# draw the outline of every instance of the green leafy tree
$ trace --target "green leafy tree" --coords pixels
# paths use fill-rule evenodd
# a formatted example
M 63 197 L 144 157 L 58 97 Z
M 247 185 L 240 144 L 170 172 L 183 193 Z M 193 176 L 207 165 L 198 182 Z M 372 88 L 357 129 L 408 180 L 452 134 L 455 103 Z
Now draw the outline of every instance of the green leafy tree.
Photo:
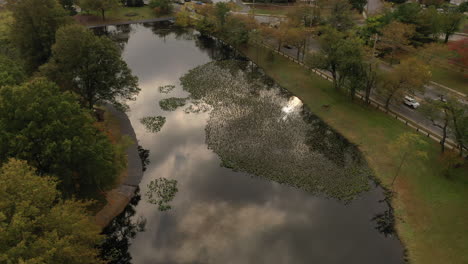
M 396 98 L 400 99 L 406 94 L 410 94 L 416 91 L 424 91 L 424 86 L 430 81 L 431 75 L 429 66 L 414 58 L 405 60 L 391 71 L 387 72 L 383 77 L 382 84 L 377 91 L 385 97 L 385 106 L 387 110 L 391 102 Z
M 92 11 L 100 12 L 101 14 L 102 20 L 105 20 L 105 12 L 109 11 L 110 10 L 118 8 L 120 4 L 119 0 L 80 0 L 80 7 L 85 10 Z
M 346 37 L 346 34 L 340 32 L 334 28 L 329 27 L 325 27 L 322 29 L 323 33 L 319 39 L 320 48 L 319 52 L 315 53 L 306 60 L 308 64 L 313 67 L 329 71 L 332 76 L 335 89 L 341 89 L 345 84 L 351 74 L 355 73 L 357 67 L 362 61 L 362 53 L 360 44 L 357 38 L 350 36 Z
M 55 84 L 44 79 L 37 79 L 18 87 L 7 86 L 0 88 L 0 162 L 5 161 L 10 158 L 16 158 L 28 161 L 28 163 L 37 168 L 40 174 L 52 174 L 59 177 L 61 189 L 69 194 L 74 193 L 85 195 L 97 189 L 104 189 L 112 185 L 123 160 L 118 160 L 113 146 L 110 142 L 109 138 L 98 130 L 90 113 L 78 105 L 76 96 L 69 92 L 62 93 Z
M 349 0 L 349 1 L 353 8 L 357 10 L 361 13 L 364 11 L 364 7 L 367 5 L 368 1 L 366 0 Z
M 449 98 L 446 103 L 446 107 L 449 113 L 450 119 L 449 127 L 453 134 L 458 145 L 460 157 L 462 157 L 464 149 L 466 149 L 468 145 L 468 107 L 456 99 L 452 98 Z
M 16 85 L 21 83 L 25 80 L 26 76 L 26 75 L 22 67 L 15 62 L 9 58 L 0 54 L 0 87 L 8 85 Z
M 403 133 L 393 142 L 391 143 L 389 148 L 393 151 L 392 152 L 397 154 L 398 164 L 396 164 L 396 171 L 391 184 L 392 188 L 393 188 L 395 182 L 400 173 L 402 168 L 408 163 L 408 160 L 419 158 L 427 159 L 427 153 L 423 149 L 428 143 L 422 139 L 421 136 L 413 133 Z
M 223 2 L 219 2 L 215 4 L 214 14 L 220 24 L 221 29 L 224 25 L 226 21 L 229 14 L 230 9 L 228 4 Z
M 26 70 L 31 72 L 48 60 L 51 54 L 51 48 L 55 40 L 55 34 L 58 28 L 66 24 L 71 23 L 71 19 L 68 14 L 60 5 L 56 0 L 8 0 L 8 7 L 12 12 L 14 21 L 11 26 L 11 38 L 20 54 L 26 62 Z
M 73 199 L 69 200 L 62 200 L 60 192 L 56 189 L 57 183 L 56 179 L 45 175 L 41 177 L 37 176 L 34 169 L 24 161 L 10 159 L 0 169 L 0 262 L 13 264 L 20 263 L 40 263 L 57 264 L 61 263 L 78 264 L 96 264 L 105 263 L 98 258 L 98 251 L 95 246 L 102 240 L 99 227 L 94 224 L 91 216 L 86 209 L 89 203 Z
M 451 36 L 459 29 L 462 22 L 464 18 L 464 14 L 459 12 L 456 10 L 450 9 L 442 14 L 441 19 L 441 28 L 442 32 L 445 36 L 444 38 L 444 42 L 447 43 L 450 37 Z
M 57 33 L 56 43 L 53 47 L 53 55 L 49 63 L 43 66 L 41 70 L 44 74 L 61 86 L 61 87 L 75 92 L 81 96 L 83 105 L 91 109 L 96 103 L 109 102 L 113 103 L 117 105 L 121 105 L 120 100 L 131 100 L 139 91 L 137 78 L 131 74 L 131 71 L 121 57 L 121 51 L 117 45 L 105 36 L 101 37 L 96 36 L 90 31 L 79 25 L 72 25 L 61 28 Z
M 353 8 L 347 0 L 332 0 L 330 4 L 331 6 L 331 13 L 328 18 L 328 23 L 333 27 L 339 31 L 346 31 L 350 29 L 354 26 L 354 22 L 352 18 L 351 8 Z
M 74 6 L 75 4 L 75 0 L 59 0 L 59 2 L 62 6 L 64 9 L 68 11 L 70 15 L 76 15 L 77 13 L 77 12 Z
M 427 98 L 425 103 L 420 107 L 419 111 L 431 121 L 434 126 L 439 127 L 442 131 L 442 138 L 440 142 L 441 146 L 441 152 L 443 153 L 445 150 L 445 144 L 447 137 L 449 124 L 451 120 L 450 115 L 449 109 L 447 103 L 440 100 L 434 100 Z

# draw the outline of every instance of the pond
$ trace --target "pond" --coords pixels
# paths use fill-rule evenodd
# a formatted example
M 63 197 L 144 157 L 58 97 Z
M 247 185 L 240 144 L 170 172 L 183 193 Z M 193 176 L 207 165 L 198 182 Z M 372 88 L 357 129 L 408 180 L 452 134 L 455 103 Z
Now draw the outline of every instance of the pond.
M 108 27 L 105 31 L 122 46 L 124 59 L 138 78 L 141 90 L 136 100 L 129 102 L 129 116 L 141 146 L 149 151 L 149 162 L 140 186 L 141 193 L 146 194 L 149 182 L 162 177 L 177 181 L 178 192 L 170 203 L 171 209 L 163 212 L 143 197 L 136 197 L 125 213 L 107 231 L 111 233 L 108 246 L 119 253 L 113 252 L 119 260 L 113 263 L 221 263 L 225 264 L 254 263 L 404 263 L 404 249 L 387 224 L 392 215 L 382 189 L 372 181 L 372 174 L 358 149 L 308 111 L 299 99 L 278 86 L 258 68 L 233 50 L 216 40 L 201 36 L 196 31 L 180 29 L 163 23 Z

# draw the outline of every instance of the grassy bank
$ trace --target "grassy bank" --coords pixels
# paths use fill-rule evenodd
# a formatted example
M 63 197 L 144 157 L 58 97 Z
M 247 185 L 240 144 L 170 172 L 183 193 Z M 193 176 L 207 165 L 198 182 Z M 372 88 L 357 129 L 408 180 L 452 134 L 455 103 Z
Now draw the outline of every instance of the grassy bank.
M 106 20 L 103 22 L 100 12 L 96 12 L 92 11 L 88 14 L 84 13 L 75 16 L 75 19 L 80 23 L 84 25 L 89 25 L 104 24 L 116 22 L 143 20 L 161 17 L 169 16 L 171 15 L 165 15 L 159 16 L 155 14 L 151 8 L 147 6 L 141 7 L 120 7 L 109 11 L 105 13 Z
M 395 185 L 396 195 L 392 202 L 396 213 L 398 233 L 407 248 L 411 263 L 420 264 L 461 263 L 468 263 L 468 231 L 467 227 L 468 211 L 466 207 L 468 200 L 468 166 L 458 169 L 452 179 L 448 179 L 442 176 L 442 165 L 439 155 L 439 145 L 430 139 L 426 139 L 429 144 L 424 149 L 428 154 L 428 160 L 418 159 L 408 160 L 408 166 L 404 167 Z M 252 60 L 257 61 L 258 51 L 258 64 L 281 85 L 297 95 L 315 113 L 335 129 L 357 145 L 365 155 L 372 169 L 385 186 L 389 186 L 396 170 L 397 159 L 396 154 L 391 152 L 389 146 L 401 133 L 413 131 L 402 123 L 381 112 L 358 103 L 353 103 L 343 95 L 334 91 L 330 83 L 308 72 L 298 65 L 276 54 L 272 62 L 266 59 L 268 50 L 252 47 L 242 49 Z M 326 109 L 321 106 L 326 104 L 332 106 Z
M 435 66 L 431 66 L 432 75 L 432 79 L 435 83 L 436 82 L 463 93 L 468 94 L 468 77 L 465 77 L 463 73 L 458 72 L 450 70 Z

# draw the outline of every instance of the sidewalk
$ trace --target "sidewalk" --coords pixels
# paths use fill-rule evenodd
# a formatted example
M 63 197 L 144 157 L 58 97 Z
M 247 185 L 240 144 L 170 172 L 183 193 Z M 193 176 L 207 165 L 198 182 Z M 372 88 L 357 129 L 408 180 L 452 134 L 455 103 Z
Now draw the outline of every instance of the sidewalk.
M 120 131 L 122 135 L 125 135 L 131 138 L 133 142 L 126 150 L 127 158 L 127 168 L 125 172 L 123 172 L 125 177 L 120 185 L 106 193 L 107 204 L 95 215 L 95 223 L 102 228 L 106 227 L 110 222 L 124 210 L 132 198 L 143 176 L 142 166 L 137 147 L 138 147 L 138 143 L 137 138 L 130 121 L 125 113 L 116 109 L 111 105 L 108 104 L 104 106 L 110 114 L 118 119 L 120 127 Z

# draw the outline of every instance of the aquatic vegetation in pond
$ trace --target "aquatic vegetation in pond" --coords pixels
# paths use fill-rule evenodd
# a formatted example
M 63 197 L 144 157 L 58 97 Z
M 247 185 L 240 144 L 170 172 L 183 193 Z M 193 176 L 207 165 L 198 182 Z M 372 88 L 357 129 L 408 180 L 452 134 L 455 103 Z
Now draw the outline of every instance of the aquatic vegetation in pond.
M 164 85 L 166 86 L 161 86 L 158 88 L 160 93 L 168 94 L 169 93 L 175 88 L 175 85 Z
M 160 131 L 163 125 L 165 124 L 166 118 L 162 116 L 150 116 L 142 118 L 141 117 L 140 121 L 145 127 L 147 130 L 147 131 L 155 133 Z
M 184 112 L 188 114 L 193 113 L 204 113 L 209 111 L 212 110 L 212 107 L 204 102 L 200 100 L 193 100 L 189 106 L 185 109 L 184 108 Z
M 232 61 L 210 62 L 193 69 L 180 79 L 183 89 L 191 93 L 192 99 L 201 100 L 213 107 L 206 128 L 206 140 L 208 147 L 220 156 L 223 166 L 257 175 L 278 182 L 298 187 L 310 192 L 321 193 L 338 199 L 349 200 L 361 192 L 369 188 L 369 178 L 371 171 L 355 146 L 351 144 L 308 111 L 297 98 L 289 95 L 278 86 L 267 81 L 265 75 L 246 62 Z
M 164 178 L 158 178 L 148 183 L 148 190 L 145 195 L 148 202 L 153 204 L 158 205 L 158 209 L 161 211 L 165 211 L 171 209 L 171 207 L 169 204 L 173 199 L 178 191 L 177 186 L 177 180 L 171 180 Z
M 185 105 L 187 98 L 182 98 L 170 97 L 172 98 L 163 99 L 159 101 L 159 104 L 162 110 L 167 111 L 173 111 L 177 109 L 177 108 Z

